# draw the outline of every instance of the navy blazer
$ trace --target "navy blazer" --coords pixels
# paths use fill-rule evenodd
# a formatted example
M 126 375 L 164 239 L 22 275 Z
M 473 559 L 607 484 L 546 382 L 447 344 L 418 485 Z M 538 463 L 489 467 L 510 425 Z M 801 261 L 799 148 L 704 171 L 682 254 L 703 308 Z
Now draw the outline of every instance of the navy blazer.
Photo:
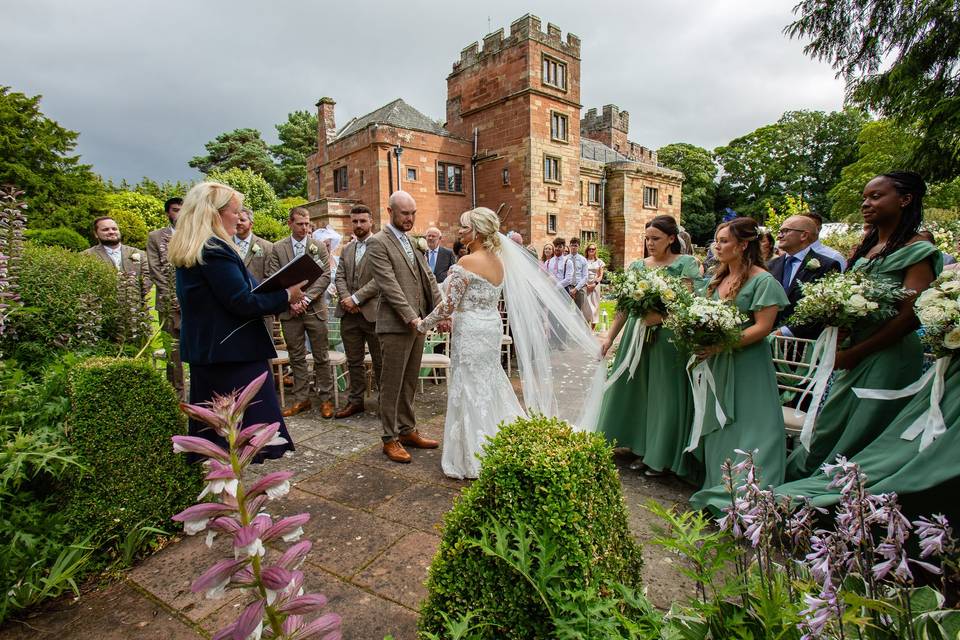
M 820 334 L 824 327 L 816 325 L 800 326 L 795 326 L 789 321 L 795 310 L 796 305 L 803 296 L 800 284 L 817 280 L 832 272 L 841 270 L 839 262 L 811 249 L 806 255 L 802 264 L 795 274 L 790 286 L 786 291 L 789 302 L 788 306 L 781 310 L 776 318 L 775 327 L 787 326 L 792 334 L 799 338 L 814 339 Z M 767 269 L 778 281 L 782 282 L 784 267 L 786 256 L 781 256 L 767 263 Z M 820 268 L 816 269 L 809 268 L 808 262 L 815 257 L 820 263 Z
M 232 362 L 262 361 L 277 357 L 273 341 L 262 318 L 266 315 L 277 314 L 288 309 L 288 296 L 285 290 L 268 293 L 253 293 L 252 289 L 257 283 L 244 265 L 242 258 L 228 245 L 218 238 L 212 238 L 203 249 L 203 263 L 189 268 L 176 268 L 176 292 L 181 308 L 180 350 L 182 361 L 199 365 Z

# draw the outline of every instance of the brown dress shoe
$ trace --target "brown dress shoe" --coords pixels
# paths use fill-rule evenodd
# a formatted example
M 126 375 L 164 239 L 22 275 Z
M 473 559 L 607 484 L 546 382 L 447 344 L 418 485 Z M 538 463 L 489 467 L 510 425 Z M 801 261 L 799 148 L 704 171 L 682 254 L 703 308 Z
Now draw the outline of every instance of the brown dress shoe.
M 420 435 L 416 429 L 410 432 L 399 436 L 399 442 L 404 445 L 422 449 L 436 449 L 439 445 L 439 441 L 426 438 Z
M 359 413 L 363 413 L 364 409 L 363 404 L 350 403 L 335 414 L 335 418 L 340 419 L 346 418 L 354 415 Z
M 321 404 L 321 415 L 324 419 L 328 419 L 333 418 L 335 410 L 334 404 L 330 401 L 326 401 Z
M 389 460 L 400 463 L 410 463 L 412 459 L 409 453 L 405 451 L 405 450 L 399 442 L 394 440 L 383 444 L 383 451 Z
M 296 403 L 292 406 L 282 411 L 282 417 L 290 417 L 298 414 L 304 411 L 310 410 L 312 406 L 311 402 L 309 400 Z
M 288 374 L 283 376 L 283 382 L 286 387 L 292 387 L 294 384 L 294 380 L 292 375 Z

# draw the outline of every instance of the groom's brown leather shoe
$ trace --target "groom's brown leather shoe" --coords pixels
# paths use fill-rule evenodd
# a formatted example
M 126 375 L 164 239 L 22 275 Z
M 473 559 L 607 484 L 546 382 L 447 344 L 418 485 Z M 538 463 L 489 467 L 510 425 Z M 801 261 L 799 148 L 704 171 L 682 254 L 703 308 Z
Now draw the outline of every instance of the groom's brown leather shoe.
M 306 401 L 298 402 L 292 406 L 282 411 L 282 417 L 290 417 L 298 414 L 304 411 L 310 410 L 312 407 L 312 403 L 308 400 Z
M 363 404 L 350 403 L 335 414 L 335 418 L 340 419 L 346 418 L 354 415 L 359 413 L 363 413 L 364 409 Z
M 410 432 L 399 436 L 399 442 L 404 445 L 422 449 L 436 449 L 439 445 L 439 441 L 426 438 L 420 435 L 416 429 Z
M 401 444 L 395 440 L 383 443 L 383 453 L 392 461 L 400 463 L 410 463 L 412 459 L 409 453 L 405 451 Z
M 334 403 L 326 401 L 321 404 L 321 416 L 325 419 L 330 419 L 334 417 L 335 410 Z

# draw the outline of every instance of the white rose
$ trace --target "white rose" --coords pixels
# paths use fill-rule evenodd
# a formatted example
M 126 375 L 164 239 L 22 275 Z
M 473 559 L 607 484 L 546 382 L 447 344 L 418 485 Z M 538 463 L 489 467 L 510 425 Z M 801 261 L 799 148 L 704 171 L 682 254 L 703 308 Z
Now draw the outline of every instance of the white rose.
M 317 245 L 310 245 L 309 248 L 309 252 L 314 255 L 318 254 L 319 249 Z
M 847 307 L 855 311 L 861 312 L 865 312 L 869 309 L 870 301 L 858 293 L 855 293 L 848 298 L 847 303 Z M 874 307 L 876 306 L 874 302 Z
M 946 348 L 951 350 L 960 348 L 960 326 L 955 327 L 945 335 L 943 341 Z
M 141 254 L 138 252 L 134 252 L 136 253 L 131 254 L 130 259 L 135 262 L 140 262 L 141 260 Z
M 255 255 L 259 255 L 262 251 L 262 250 L 259 244 L 254 244 L 251 248 L 251 252 Z
M 937 306 L 922 307 L 918 312 L 918 317 L 922 324 L 929 326 L 930 325 L 935 325 L 941 322 L 945 319 L 945 314 L 941 308 Z
M 807 268 L 814 269 L 820 269 L 822 265 L 821 265 L 820 261 L 816 258 L 811 258 L 806 264 Z
M 960 280 L 953 279 L 942 283 L 939 287 L 939 289 L 945 292 L 952 292 L 960 290 Z M 930 289 L 926 290 L 930 292 Z
M 425 238 L 421 237 L 416 239 L 416 245 L 418 249 L 422 252 L 426 252 L 428 248 Z

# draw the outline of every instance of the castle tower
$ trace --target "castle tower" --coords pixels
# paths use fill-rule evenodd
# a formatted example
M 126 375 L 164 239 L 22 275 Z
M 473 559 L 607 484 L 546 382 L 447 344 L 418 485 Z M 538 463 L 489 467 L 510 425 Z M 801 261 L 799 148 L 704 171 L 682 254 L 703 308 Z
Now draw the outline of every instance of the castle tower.
M 511 23 L 507 38 L 502 29 L 485 36 L 482 48 L 476 42 L 463 49 L 448 78 L 447 128 L 452 134 L 472 141 L 476 135 L 477 145 L 474 167 L 476 178 L 474 185 L 477 204 L 496 210 L 501 207 L 502 231 L 517 230 L 523 234 L 526 242 L 541 244 L 555 234 L 567 237 L 579 234 L 580 84 L 580 39 L 571 33 L 563 40 L 560 28 L 549 23 L 543 33 L 539 17 L 528 14 Z

